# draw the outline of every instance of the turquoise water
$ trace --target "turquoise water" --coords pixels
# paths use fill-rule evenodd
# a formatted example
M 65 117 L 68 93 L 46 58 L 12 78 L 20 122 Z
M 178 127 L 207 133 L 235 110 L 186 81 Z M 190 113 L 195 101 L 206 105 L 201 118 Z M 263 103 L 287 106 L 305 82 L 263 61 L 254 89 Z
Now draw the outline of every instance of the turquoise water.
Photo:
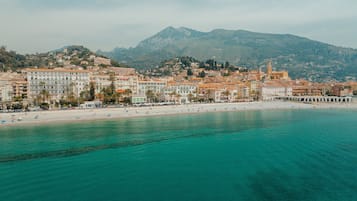
M 299 200 L 328 201 L 332 200 L 347 201 L 357 200 L 357 111 L 339 110 L 309 110 L 295 111 L 261 111 L 210 113 L 194 115 L 169 116 L 92 122 L 76 124 L 36 126 L 37 127 L 0 128 L 0 200 L 12 201 L 19 200 L 43 201 L 48 200 L 61 201 L 66 200 L 137 201 L 182 201 L 195 200 L 292 201 Z

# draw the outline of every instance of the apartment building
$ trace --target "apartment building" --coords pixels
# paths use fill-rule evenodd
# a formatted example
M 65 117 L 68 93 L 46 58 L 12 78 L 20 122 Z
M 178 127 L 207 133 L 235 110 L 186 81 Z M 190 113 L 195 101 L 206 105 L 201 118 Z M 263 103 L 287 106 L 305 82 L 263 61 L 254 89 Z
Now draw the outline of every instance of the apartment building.
M 193 98 L 197 96 L 197 87 L 195 84 L 187 83 L 168 83 L 168 86 L 165 87 L 163 91 L 164 97 L 166 102 L 177 102 L 181 104 L 185 103 L 189 103 L 191 102 Z
M 166 87 L 167 83 L 167 81 L 165 80 L 139 80 L 138 83 L 138 94 L 144 94 L 149 90 L 150 90 L 154 93 L 162 93 L 164 88 Z
M 0 80 L 0 102 L 4 102 L 11 101 L 12 99 L 13 90 L 11 85 L 9 81 L 7 80 Z
M 28 84 L 29 96 L 30 98 L 34 98 L 39 95 L 41 91 L 45 90 L 49 93 L 51 100 L 59 100 L 64 97 L 66 97 L 73 92 L 77 96 L 79 96 L 80 92 L 84 90 L 85 88 L 89 86 L 89 82 L 90 80 L 89 75 L 89 71 L 83 70 L 76 70 L 66 69 L 60 68 L 62 69 L 25 69 L 23 72 L 26 76 Z
M 132 90 L 130 91 L 134 94 L 138 94 L 138 77 L 136 76 L 116 76 L 115 79 L 115 83 L 114 83 L 117 90 Z

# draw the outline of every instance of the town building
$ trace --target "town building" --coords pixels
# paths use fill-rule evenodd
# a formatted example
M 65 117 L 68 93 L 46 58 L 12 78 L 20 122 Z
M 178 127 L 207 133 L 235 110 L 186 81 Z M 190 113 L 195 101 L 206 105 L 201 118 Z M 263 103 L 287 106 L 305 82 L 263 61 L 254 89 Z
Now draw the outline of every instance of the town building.
M 65 97 L 68 97 L 72 92 L 79 98 L 80 92 L 87 88 L 88 88 L 90 79 L 89 76 L 89 71 L 81 70 L 73 70 L 61 68 L 55 69 L 36 69 L 33 68 L 22 70 L 26 77 L 28 83 L 29 97 L 33 99 L 41 93 L 41 91 L 45 91 L 49 93 L 49 100 L 59 100 Z
M 292 87 L 288 82 L 278 81 L 264 81 L 266 82 L 262 83 L 260 95 L 261 95 L 261 100 L 266 101 L 274 100 L 275 98 L 279 97 L 292 96 Z
M 21 100 L 26 100 L 28 97 L 28 91 L 27 82 L 23 75 L 22 74 L 14 73 L 0 73 L 0 89 L 4 94 L 3 94 L 1 99 L 4 100 L 8 101 Z M 4 95 L 7 94 L 6 96 Z
M 101 65 L 110 66 L 111 64 L 111 59 L 109 59 L 101 57 L 94 57 L 93 62 L 94 60 L 94 65 L 98 66 Z
M 330 95 L 341 97 L 353 96 L 353 91 L 351 86 L 349 86 L 341 84 L 336 84 L 338 85 L 334 85 L 331 90 L 331 94 Z
M 138 92 L 138 77 L 136 76 L 115 76 L 115 82 L 114 82 L 116 90 L 120 90 L 122 91 L 129 90 L 132 92 L 130 93 L 137 94 Z
M 104 74 L 92 73 L 90 76 L 90 82 L 94 84 L 95 92 L 97 94 L 101 92 L 106 88 L 110 87 L 110 86 L 112 82 L 109 74 Z
M 131 99 L 131 103 L 134 105 L 141 104 L 145 104 L 147 102 L 147 98 L 146 95 L 133 95 Z
M 291 82 L 292 84 L 292 95 L 295 96 L 322 96 L 324 92 L 323 87 L 317 84 L 315 84 L 305 80 L 296 80 Z
M 166 86 L 167 82 L 166 80 L 156 79 L 157 80 L 152 79 L 154 80 L 139 80 L 138 83 L 138 94 L 146 94 L 149 90 L 154 93 L 158 94 L 163 92 L 163 90 Z
M 267 67 L 266 75 L 266 79 L 269 80 L 290 80 L 290 78 L 287 71 L 273 71 L 272 66 L 272 61 L 269 60 L 267 63 L 266 69 Z
M 180 104 L 190 103 L 197 95 L 197 86 L 191 83 L 182 83 L 170 82 L 163 90 L 164 98 L 166 102 L 176 102 Z
M 7 80 L 0 80 L 0 102 L 8 102 L 12 101 L 13 95 L 13 89 L 9 81 Z

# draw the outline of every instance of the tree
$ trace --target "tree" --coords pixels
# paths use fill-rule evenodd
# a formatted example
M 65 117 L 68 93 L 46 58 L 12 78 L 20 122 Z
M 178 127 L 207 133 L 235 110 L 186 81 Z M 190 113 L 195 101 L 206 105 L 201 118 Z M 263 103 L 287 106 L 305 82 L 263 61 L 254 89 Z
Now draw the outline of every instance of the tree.
M 175 97 L 177 93 L 175 92 L 177 91 L 174 91 L 169 94 L 170 95 L 170 99 L 173 100 L 173 97 Z
M 226 69 L 230 67 L 230 64 L 227 60 L 225 63 L 225 66 L 224 66 Z
M 76 66 L 80 65 L 81 61 L 76 57 L 72 59 L 70 63 L 74 65 L 78 65 Z
M 155 98 L 156 97 L 154 92 L 151 90 L 147 90 L 146 93 L 147 98 L 150 103 L 153 102 L 154 102 Z
M 229 96 L 230 94 L 229 90 L 225 90 L 227 91 L 222 92 L 222 94 L 227 101 L 229 100 Z
M 110 78 L 111 83 L 110 86 L 111 94 L 114 94 L 115 90 L 115 82 L 114 84 L 115 80 L 115 75 L 113 74 L 111 74 L 109 80 Z
M 199 74 L 198 76 L 202 78 L 204 78 L 206 75 L 205 71 L 203 69 Z
M 131 96 L 132 92 L 131 89 L 125 89 L 124 94 L 124 95 L 129 96 Z
M 111 59 L 111 65 L 115 67 L 120 67 L 120 64 L 117 62 Z
M 50 96 L 49 92 L 47 90 L 43 89 L 40 93 L 39 95 L 40 95 L 42 103 L 47 102 L 47 101 Z
M 115 84 L 115 78 L 114 74 L 111 74 L 109 78 L 109 79 L 111 82 L 111 84 L 107 87 L 103 89 L 102 89 L 101 93 L 102 99 L 105 105 L 106 104 L 113 104 L 117 102 L 118 100 L 119 95 L 116 91 Z
M 187 71 L 187 76 L 192 76 L 193 74 L 192 69 L 190 67 Z
M 95 98 L 95 83 L 94 82 L 90 82 L 89 97 L 89 101 L 93 101 Z
M 105 88 L 102 91 L 103 98 L 103 102 L 106 104 L 113 104 L 117 102 L 117 97 L 118 99 L 119 94 L 114 91 L 113 90 L 111 86 L 109 86 Z
M 204 62 L 200 62 L 199 64 L 199 68 L 205 68 L 205 63 Z

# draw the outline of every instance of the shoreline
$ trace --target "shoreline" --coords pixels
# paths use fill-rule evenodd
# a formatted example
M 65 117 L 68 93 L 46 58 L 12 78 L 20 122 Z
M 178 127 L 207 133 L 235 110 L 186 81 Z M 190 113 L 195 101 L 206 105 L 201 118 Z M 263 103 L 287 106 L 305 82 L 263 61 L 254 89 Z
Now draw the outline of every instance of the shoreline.
M 40 111 L 30 112 L 8 113 L 0 113 L 0 129 L 3 127 L 34 125 L 76 123 L 94 121 L 114 120 L 116 119 L 159 116 L 172 115 L 195 114 L 215 112 L 251 111 L 268 110 L 317 109 L 357 109 L 357 104 L 351 103 L 336 103 L 332 104 L 330 103 L 310 104 L 295 102 L 285 102 L 276 101 L 272 102 L 253 102 L 231 103 L 220 103 L 198 104 L 175 105 L 159 106 L 136 107 L 114 108 L 83 109 L 67 110 Z

